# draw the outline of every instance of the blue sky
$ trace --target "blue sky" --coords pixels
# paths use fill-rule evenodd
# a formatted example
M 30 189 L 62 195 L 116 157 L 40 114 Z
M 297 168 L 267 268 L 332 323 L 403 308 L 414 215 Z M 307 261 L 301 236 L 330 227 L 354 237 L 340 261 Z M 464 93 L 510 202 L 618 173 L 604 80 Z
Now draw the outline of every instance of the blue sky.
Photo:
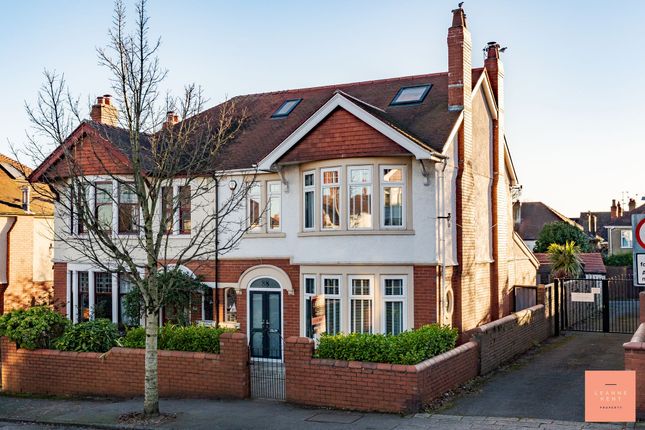
M 645 148 L 641 126 L 645 121 L 643 74 L 645 63 L 641 42 L 644 38 L 645 2 L 573 1 L 470 1 L 464 3 L 473 37 L 473 64 L 482 65 L 481 48 L 492 39 L 510 48 L 505 52 L 507 135 L 523 189 L 523 200 L 541 200 L 570 216 L 585 210 L 608 210 L 611 199 L 645 195 Z M 446 35 L 455 1 L 249 1 L 241 2 L 152 0 L 150 6 L 152 34 L 162 36 L 161 62 L 170 71 L 166 84 L 168 91 L 180 91 L 184 84 L 194 82 L 202 85 L 213 104 L 240 94 L 443 71 L 447 70 Z M 85 100 L 110 91 L 108 74 L 97 63 L 95 49 L 106 44 L 106 33 L 111 21 L 112 4 L 108 1 L 34 1 L 5 3 L 0 19 L 0 119 L 0 151 L 9 152 L 7 140 L 20 144 L 28 125 L 23 105 L 35 99 L 44 68 L 64 72 L 73 92 Z

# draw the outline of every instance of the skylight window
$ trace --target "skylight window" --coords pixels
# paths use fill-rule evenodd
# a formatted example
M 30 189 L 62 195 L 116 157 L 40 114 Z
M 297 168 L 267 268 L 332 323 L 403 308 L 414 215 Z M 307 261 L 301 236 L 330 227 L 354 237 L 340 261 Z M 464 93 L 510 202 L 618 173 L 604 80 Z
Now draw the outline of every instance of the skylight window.
M 390 104 L 391 105 L 400 105 L 421 103 L 425 98 L 431 87 L 430 83 L 425 85 L 422 85 L 406 87 L 401 88 L 395 96 Z
M 288 116 L 293 110 L 301 101 L 303 99 L 292 99 L 284 102 L 275 112 L 271 117 L 274 118 L 279 118 Z

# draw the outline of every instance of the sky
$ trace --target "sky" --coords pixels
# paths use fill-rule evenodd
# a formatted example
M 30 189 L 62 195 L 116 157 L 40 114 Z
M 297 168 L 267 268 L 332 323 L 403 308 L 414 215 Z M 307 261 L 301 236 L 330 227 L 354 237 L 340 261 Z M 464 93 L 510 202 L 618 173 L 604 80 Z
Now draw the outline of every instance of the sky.
M 473 42 L 473 67 L 483 65 L 482 49 L 489 40 L 509 47 L 504 54 L 506 107 L 506 135 L 526 201 L 542 201 L 571 217 L 587 210 L 609 210 L 612 198 L 645 197 L 645 147 L 642 129 L 645 119 L 642 42 L 645 38 L 645 2 L 578 1 L 512 1 L 474 0 L 464 3 Z M 447 71 L 446 35 L 456 1 L 243 1 L 181 1 L 151 0 L 149 5 L 151 35 L 161 37 L 160 61 L 169 72 L 163 88 L 178 95 L 186 83 L 197 83 L 203 87 L 212 106 L 234 95 Z M 108 72 L 97 63 L 96 48 L 105 46 L 113 7 L 110 1 L 33 1 L 5 3 L 0 19 L 0 151 L 9 155 L 9 142 L 22 146 L 29 125 L 23 105 L 35 101 L 44 69 L 64 73 L 72 92 L 86 101 L 111 91 Z M 133 4 L 125 0 L 131 13 Z

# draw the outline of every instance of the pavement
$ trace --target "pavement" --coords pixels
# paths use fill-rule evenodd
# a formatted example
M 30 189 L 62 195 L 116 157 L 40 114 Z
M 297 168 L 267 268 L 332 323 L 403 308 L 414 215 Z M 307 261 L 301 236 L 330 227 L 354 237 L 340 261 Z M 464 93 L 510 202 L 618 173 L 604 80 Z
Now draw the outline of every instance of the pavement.
M 568 332 L 563 336 L 550 338 L 539 347 L 502 370 L 485 379 L 475 391 L 456 399 L 451 406 L 443 409 L 441 413 L 468 416 L 526 417 L 567 421 L 584 421 L 584 378 L 585 370 L 622 370 L 624 365 L 624 352 L 621 344 L 630 340 L 632 335 L 596 333 Z
M 638 427 L 633 424 L 604 424 L 584 423 L 584 369 L 610 370 L 622 368 L 622 343 L 630 336 L 624 335 L 582 333 L 551 339 L 517 361 L 492 375 L 477 380 L 468 392 L 459 395 L 441 409 L 433 412 L 404 416 L 389 414 L 351 412 L 301 407 L 281 402 L 255 400 L 239 401 L 196 400 L 178 399 L 160 401 L 161 412 L 174 415 L 173 419 L 153 425 L 123 425 L 117 420 L 121 415 L 142 410 L 142 399 L 117 400 L 97 399 L 54 399 L 0 396 L 0 429 L 51 429 L 55 428 L 94 429 L 134 428 L 141 429 L 226 429 L 311 430 L 334 429 L 361 430 L 414 430 L 437 429 L 453 430 L 512 429 L 554 429 L 561 430 L 622 429 Z

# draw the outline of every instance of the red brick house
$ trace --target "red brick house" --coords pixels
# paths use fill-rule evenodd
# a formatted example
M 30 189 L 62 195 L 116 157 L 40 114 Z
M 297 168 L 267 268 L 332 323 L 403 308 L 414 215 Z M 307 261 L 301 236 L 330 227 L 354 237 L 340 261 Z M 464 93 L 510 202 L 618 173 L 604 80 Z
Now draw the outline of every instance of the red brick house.
M 504 72 L 498 43 L 487 44 L 484 67 L 472 68 L 471 38 L 463 9 L 454 10 L 448 34 L 448 72 L 240 96 L 233 99 L 249 116 L 243 132 L 222 150 L 223 167 L 233 188 L 242 171 L 259 168 L 256 185 L 238 216 L 248 221 L 250 229 L 233 252 L 185 269 L 202 276 L 213 289 L 214 299 L 205 298 L 197 317 L 238 324 L 256 346 L 270 345 L 280 351 L 280 337 L 311 335 L 311 300 L 324 297 L 325 331 L 395 333 L 438 321 L 466 331 L 510 312 L 512 285 L 535 284 L 537 261 L 513 230 L 512 201 L 518 182 L 504 132 Z M 106 316 L 119 321 L 119 274 L 102 274 L 59 243 L 55 244 L 55 295 L 68 301 L 68 315 L 77 322 L 80 307 L 103 306 Z M 86 175 L 99 178 L 101 164 L 91 160 L 97 154 L 127 176 L 127 158 L 121 148 L 128 132 L 115 126 L 116 110 L 109 98 L 99 98 L 90 121 L 84 121 L 66 142 L 78 146 Z M 37 181 L 57 166 L 56 151 L 31 177 Z M 175 225 L 175 241 L 191 231 Z M 192 225 L 199 223 L 199 214 L 192 213 Z M 258 207 L 267 207 L 266 215 L 259 216 Z M 263 325 L 271 330 L 255 336 Z M 119 208 L 114 207 L 111 215 L 118 218 Z M 220 188 L 224 199 L 229 185 Z

